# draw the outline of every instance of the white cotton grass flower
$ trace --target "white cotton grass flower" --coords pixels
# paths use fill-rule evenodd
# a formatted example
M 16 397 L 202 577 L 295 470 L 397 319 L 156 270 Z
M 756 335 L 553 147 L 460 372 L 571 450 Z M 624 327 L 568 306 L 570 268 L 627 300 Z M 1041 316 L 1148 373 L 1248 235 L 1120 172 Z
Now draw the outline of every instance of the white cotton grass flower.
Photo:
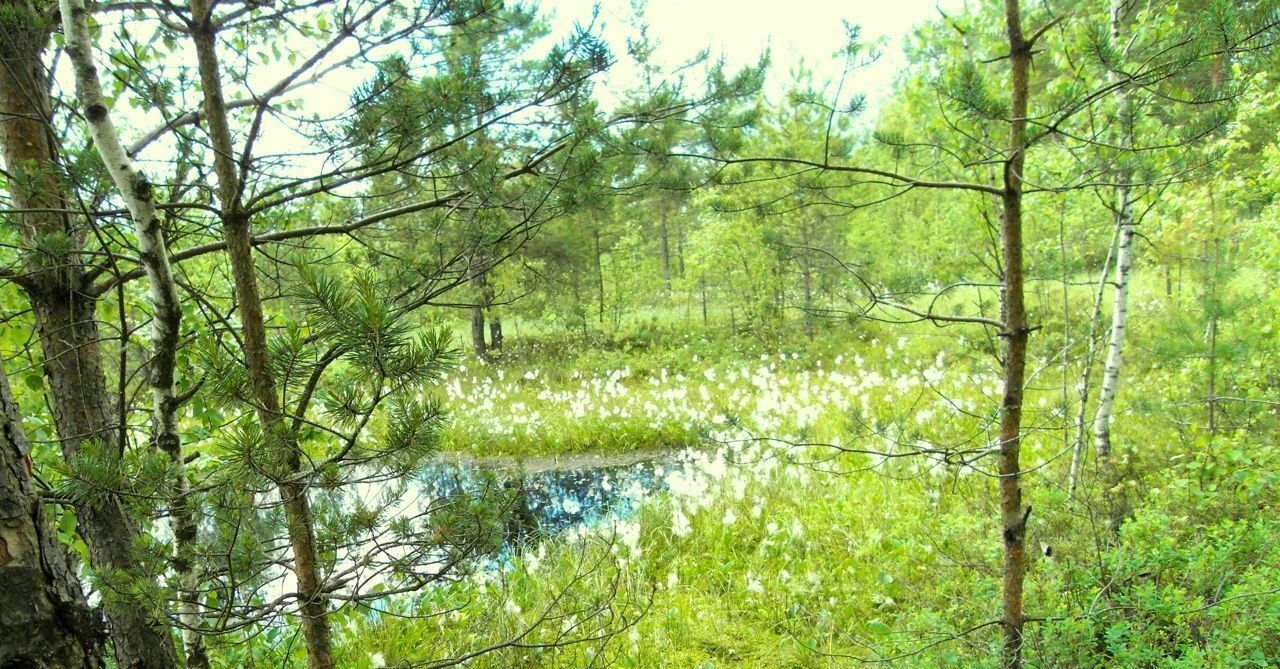
M 674 535 L 681 538 L 689 536 L 692 531 L 692 527 L 688 518 L 679 507 L 673 508 L 671 530 Z
M 749 593 L 760 595 L 764 593 L 764 587 L 760 580 L 754 576 L 750 571 L 745 576 L 747 583 L 745 590 Z
M 738 443 L 753 434 L 769 434 L 798 441 L 833 416 L 859 410 L 864 420 L 874 421 L 880 409 L 934 388 L 957 393 L 952 403 L 921 402 L 902 419 L 928 428 L 951 419 L 957 410 L 978 414 L 985 400 L 980 393 L 999 388 L 996 376 L 960 372 L 946 355 L 917 355 L 900 340 L 872 343 L 893 351 L 893 363 L 886 364 L 882 354 L 869 361 L 855 355 L 819 359 L 791 352 L 729 363 L 707 362 L 687 377 L 672 369 L 640 371 L 627 367 L 575 373 L 571 378 L 560 370 L 523 369 L 510 373 L 521 383 L 502 384 L 502 369 L 480 366 L 447 375 L 442 385 L 454 408 L 455 422 L 469 443 L 484 442 L 498 444 L 562 440 L 566 424 L 660 430 L 675 427 L 695 433 L 709 428 L 713 439 Z M 794 491 L 810 486 L 815 495 L 826 493 L 818 476 L 789 464 L 778 444 L 739 445 L 715 450 L 687 449 L 653 471 L 671 505 L 669 527 L 673 538 L 691 537 L 695 530 L 714 532 L 717 518 L 722 528 L 737 527 L 748 517 L 752 531 L 765 530 L 762 556 L 805 539 L 807 532 L 801 521 L 763 516 L 768 499 L 752 494 L 760 484 L 783 476 Z M 615 534 L 617 560 L 635 560 L 641 528 L 609 520 L 567 530 L 565 539 Z M 615 476 L 600 483 L 604 493 L 642 503 L 653 494 L 635 481 Z M 594 500 L 557 500 L 567 513 L 594 506 Z M 783 571 L 777 579 L 799 584 L 816 575 Z M 525 569 L 550 568 L 541 557 L 525 556 Z M 691 518 L 710 507 L 719 511 L 695 528 Z M 761 579 L 753 575 L 746 583 L 753 595 L 763 591 Z M 674 570 L 669 576 L 671 587 L 679 582 Z
M 617 535 L 623 546 L 625 546 L 630 554 L 634 555 L 638 555 L 640 551 L 639 541 L 641 529 L 639 523 L 634 521 L 629 521 L 625 522 L 620 522 L 616 524 Z
M 379 652 L 369 653 L 368 658 L 371 665 L 376 668 L 385 667 L 386 663 L 383 653 Z

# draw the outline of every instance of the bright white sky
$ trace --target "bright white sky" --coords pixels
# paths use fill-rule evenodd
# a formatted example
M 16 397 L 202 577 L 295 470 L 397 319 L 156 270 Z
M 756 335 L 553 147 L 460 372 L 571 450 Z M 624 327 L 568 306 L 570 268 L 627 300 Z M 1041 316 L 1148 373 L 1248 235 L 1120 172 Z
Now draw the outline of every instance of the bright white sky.
M 950 14 L 959 12 L 964 0 L 649 0 L 645 16 L 650 28 L 649 35 L 659 42 L 657 58 L 662 65 L 675 66 L 707 47 L 714 56 L 723 55 L 730 66 L 754 65 L 763 50 L 770 49 L 772 62 L 766 91 L 773 97 L 786 89 L 791 70 L 803 63 L 822 79 L 838 79 L 843 62 L 832 55 L 843 48 L 846 36 L 843 20 L 860 26 L 863 42 L 880 46 L 881 58 L 873 65 L 859 71 L 849 84 L 854 92 L 866 94 L 873 106 L 891 86 L 894 76 L 903 67 L 902 42 L 914 26 L 938 16 L 938 6 Z M 615 55 L 625 54 L 627 37 L 634 34 L 631 24 L 632 7 L 629 0 L 604 0 L 600 2 L 603 33 Z M 542 0 L 543 12 L 551 18 L 554 32 L 562 34 L 570 30 L 575 20 L 588 21 L 596 0 Z M 625 84 L 632 75 L 621 62 L 610 75 L 611 82 Z
M 881 55 L 877 62 L 856 72 L 846 84 L 843 102 L 852 94 L 865 94 L 870 108 L 863 121 L 872 121 L 878 103 L 883 100 L 904 64 L 902 45 L 914 26 L 937 17 L 939 5 L 950 14 L 961 12 L 965 0 L 649 0 L 645 14 L 650 37 L 658 43 L 655 59 L 664 69 L 680 65 L 705 48 L 713 58 L 723 56 L 731 69 L 754 64 L 767 48 L 772 60 L 765 91 L 774 100 L 789 86 L 792 71 L 802 64 L 814 71 L 818 82 L 839 79 L 844 60 L 834 55 L 845 45 L 845 21 L 861 26 L 863 43 L 876 45 Z M 606 105 L 616 93 L 639 85 L 637 74 L 626 55 L 628 37 L 636 37 L 631 0 L 541 0 L 540 14 L 550 20 L 553 40 L 569 34 L 576 22 L 590 22 L 595 5 L 600 5 L 599 29 L 618 63 L 595 88 Z M 353 89 L 370 75 L 358 69 L 330 73 L 324 80 L 297 92 L 308 110 L 322 116 L 345 112 Z M 285 125 L 265 132 L 259 150 L 287 153 L 299 150 L 304 141 Z M 113 111 L 123 123 L 126 139 L 163 121 L 153 114 L 142 115 L 122 106 Z M 290 70 L 286 62 L 273 67 L 259 68 L 250 83 L 254 90 L 263 90 Z M 70 67 L 58 70 L 66 90 L 71 90 Z M 163 140 L 147 152 L 152 156 L 166 155 Z M 231 100 L 244 95 L 235 84 L 227 91 Z

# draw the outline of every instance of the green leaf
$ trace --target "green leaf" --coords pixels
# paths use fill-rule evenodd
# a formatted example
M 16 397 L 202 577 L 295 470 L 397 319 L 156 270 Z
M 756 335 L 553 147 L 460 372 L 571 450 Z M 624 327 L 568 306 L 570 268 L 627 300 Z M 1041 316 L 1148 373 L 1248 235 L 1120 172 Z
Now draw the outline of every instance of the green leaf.
M 879 636 L 886 636 L 892 632 L 891 628 L 879 619 L 872 619 L 867 622 L 866 625 L 867 630 Z
M 62 515 L 59 520 L 59 531 L 60 539 L 65 542 L 69 542 L 74 535 L 77 523 L 75 515 L 71 511 L 67 510 Z

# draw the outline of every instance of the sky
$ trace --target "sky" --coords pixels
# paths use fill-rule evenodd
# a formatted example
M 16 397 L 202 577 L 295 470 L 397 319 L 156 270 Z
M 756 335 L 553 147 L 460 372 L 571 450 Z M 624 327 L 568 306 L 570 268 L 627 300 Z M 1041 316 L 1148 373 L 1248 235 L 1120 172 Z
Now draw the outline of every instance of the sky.
M 772 61 L 765 92 L 776 98 L 788 85 L 792 70 L 803 63 L 821 79 L 839 79 L 843 60 L 832 56 L 844 47 L 846 39 L 845 20 L 860 27 L 863 42 L 876 45 L 880 55 L 874 64 L 860 70 L 849 84 L 855 92 L 865 94 L 872 106 L 888 92 L 894 77 L 905 65 L 901 47 L 915 25 L 938 17 L 938 7 L 949 13 L 957 13 L 965 0 L 681 0 L 647 0 L 645 14 L 650 37 L 658 42 L 655 58 L 659 64 L 674 69 L 705 48 L 715 57 L 723 56 L 731 69 L 755 64 L 764 50 L 769 50 Z M 551 41 L 572 33 L 575 23 L 590 23 L 597 5 L 600 11 L 597 27 L 614 55 L 625 56 L 628 38 L 637 36 L 631 0 L 540 0 L 538 13 L 551 22 Z M 640 79 L 626 57 L 620 57 L 596 88 L 604 95 L 636 85 Z M 350 77 L 331 77 L 324 87 L 335 95 L 329 98 L 338 113 L 349 97 L 348 89 L 364 79 L 353 72 Z
M 863 42 L 876 45 L 881 56 L 871 65 L 860 69 L 846 83 L 844 101 L 854 94 L 865 95 L 869 111 L 861 116 L 862 122 L 873 122 L 878 103 L 886 98 L 895 77 L 905 64 L 901 45 L 914 26 L 937 17 L 939 7 L 951 14 L 959 11 L 964 0 L 648 0 L 643 13 L 651 38 L 657 41 L 656 64 L 674 69 L 705 48 L 713 58 L 723 57 L 730 70 L 757 63 L 764 50 L 770 51 L 771 64 L 764 92 L 775 100 L 788 88 L 793 70 L 804 63 L 820 80 L 837 80 L 841 74 L 844 59 L 834 56 L 846 42 L 845 20 L 860 27 Z M 571 33 L 576 22 L 590 22 L 597 5 L 600 11 L 596 28 L 618 60 L 595 88 L 607 107 L 610 96 L 640 84 L 635 66 L 626 57 L 628 38 L 637 36 L 632 0 L 540 0 L 540 14 L 550 21 L 552 41 Z M 372 73 L 358 68 L 331 73 L 322 80 L 297 92 L 308 111 L 323 116 L 345 113 L 353 90 Z M 269 152 L 290 153 L 300 150 L 302 138 L 283 124 L 265 132 L 259 148 Z M 256 70 L 248 85 L 262 91 L 291 70 L 286 62 Z M 142 118 L 125 107 L 115 111 L 125 119 L 126 137 L 162 122 L 160 118 Z M 152 156 L 167 155 L 164 141 L 146 152 Z M 243 87 L 230 83 L 228 98 L 241 97 Z M 70 67 L 58 72 L 70 91 Z M 268 119 L 267 125 L 280 125 Z
M 844 20 L 860 27 L 863 41 L 879 46 L 880 57 L 873 65 L 860 70 L 849 83 L 856 92 L 866 94 L 872 107 L 888 90 L 903 65 L 902 44 L 915 25 L 938 17 L 938 6 L 949 13 L 957 12 L 965 0 L 648 0 L 645 16 L 652 36 L 659 41 L 657 60 L 672 67 L 708 47 L 714 55 L 723 55 L 730 66 L 754 65 L 764 49 L 770 49 L 772 65 L 765 92 L 775 97 L 786 88 L 792 69 L 803 63 L 821 79 L 838 79 L 843 62 L 832 55 L 843 48 L 846 38 Z M 631 24 L 632 8 L 629 0 L 604 0 L 600 3 L 603 35 L 615 54 L 625 53 L 626 37 L 635 34 Z M 542 9 L 551 16 L 553 31 L 562 34 L 571 29 L 574 21 L 590 17 L 596 0 L 543 0 Z M 629 78 L 624 64 L 620 63 L 610 75 L 612 80 Z

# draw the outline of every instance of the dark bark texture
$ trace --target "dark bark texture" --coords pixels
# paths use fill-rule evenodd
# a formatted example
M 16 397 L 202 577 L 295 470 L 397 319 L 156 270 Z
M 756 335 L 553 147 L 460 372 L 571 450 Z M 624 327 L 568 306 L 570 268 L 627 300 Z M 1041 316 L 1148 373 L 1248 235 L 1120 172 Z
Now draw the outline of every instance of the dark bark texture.
M 241 208 L 242 190 L 222 87 L 212 3 L 199 0 L 191 3 L 193 22 L 192 33 L 202 86 L 204 111 L 214 154 L 223 232 L 237 300 L 246 367 L 252 384 L 256 411 L 265 434 L 282 456 L 285 466 L 276 481 L 285 516 L 300 601 L 301 623 L 310 669 L 332 669 L 334 662 L 330 632 L 327 621 L 328 601 L 324 594 L 315 535 L 305 480 L 301 475 L 301 453 L 296 436 L 286 423 L 270 360 L 265 317 L 256 274 L 252 245 L 250 217 Z
M 120 429 L 106 379 L 95 312 L 97 297 L 86 290 L 82 252 L 85 227 L 61 212 L 72 208 L 47 128 L 50 120 L 49 82 L 43 56 L 52 26 L 45 7 L 22 0 L 0 0 L 0 118 L 0 144 L 11 179 L 9 186 L 14 209 L 43 211 L 12 216 L 23 238 L 34 251 L 28 255 L 25 284 L 36 320 L 54 420 L 65 459 L 74 459 L 87 441 L 120 444 Z M 118 667 L 133 669 L 169 669 L 176 665 L 173 643 L 162 621 L 156 620 L 145 605 L 123 598 L 108 598 L 106 612 Z M 105 500 L 76 508 L 79 529 L 88 544 L 92 564 L 99 572 L 129 573 L 137 562 L 131 548 L 141 529 L 117 495 L 107 495 Z
M 0 667 L 26 667 L 56 669 L 101 667 L 105 634 L 101 619 L 89 606 L 77 576 L 75 561 L 59 540 L 45 513 L 32 477 L 29 443 L 21 424 L 21 413 L 12 395 L 4 372 L 0 369 L 0 594 Z
M 1001 663 L 1006 669 L 1021 669 L 1022 663 L 1024 618 L 1023 595 L 1026 568 L 1025 537 L 1030 508 L 1023 508 L 1020 460 L 1022 406 L 1029 330 L 1024 298 L 1022 221 L 1023 172 L 1027 142 L 1028 79 L 1032 54 L 1031 47 L 1023 33 L 1019 0 L 1005 0 L 1006 23 L 1009 49 L 1011 106 L 1009 135 L 1003 178 L 1001 239 L 1004 265 L 1004 323 L 1003 397 L 1000 414 L 998 485 L 1004 553 L 1002 610 L 1003 644 Z

